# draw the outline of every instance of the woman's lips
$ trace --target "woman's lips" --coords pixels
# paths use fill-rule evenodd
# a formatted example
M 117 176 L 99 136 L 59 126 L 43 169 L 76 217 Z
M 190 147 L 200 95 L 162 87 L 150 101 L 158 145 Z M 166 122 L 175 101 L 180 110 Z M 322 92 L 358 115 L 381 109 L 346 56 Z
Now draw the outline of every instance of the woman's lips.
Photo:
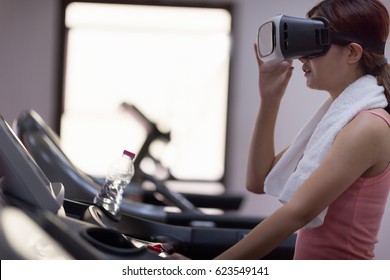
M 305 74 L 305 76 L 309 75 L 311 73 L 311 69 L 307 66 L 303 65 L 302 68 L 302 70 Z

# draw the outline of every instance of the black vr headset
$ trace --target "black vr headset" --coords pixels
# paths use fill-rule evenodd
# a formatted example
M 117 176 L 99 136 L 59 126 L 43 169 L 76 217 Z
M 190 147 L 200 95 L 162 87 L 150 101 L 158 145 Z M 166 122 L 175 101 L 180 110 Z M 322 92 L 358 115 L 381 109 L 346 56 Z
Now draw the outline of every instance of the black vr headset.
M 378 54 L 384 54 L 385 42 L 373 40 L 368 33 L 365 38 L 351 34 L 335 32 L 330 27 L 327 19 L 321 17 L 311 18 L 299 18 L 282 15 L 278 15 L 265 23 L 259 28 L 257 36 L 257 48 L 259 57 L 265 62 L 274 63 L 299 58 L 313 58 L 326 54 L 330 48 L 331 44 L 343 45 L 347 45 L 353 42 L 360 44 L 365 49 Z

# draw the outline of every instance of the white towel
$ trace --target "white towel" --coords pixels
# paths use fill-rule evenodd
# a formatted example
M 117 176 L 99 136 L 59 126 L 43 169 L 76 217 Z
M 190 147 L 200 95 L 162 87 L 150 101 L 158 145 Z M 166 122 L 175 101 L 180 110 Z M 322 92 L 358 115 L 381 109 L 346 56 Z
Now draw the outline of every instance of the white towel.
M 360 111 L 387 107 L 387 102 L 383 87 L 378 85 L 376 78 L 370 75 L 367 75 L 360 78 L 350 85 L 332 102 L 331 98 L 324 102 L 324 103 L 298 134 L 289 148 L 268 175 L 265 181 L 265 193 L 278 197 L 282 203 L 288 202 L 294 193 L 320 164 L 324 157 L 330 149 L 337 135 Z M 326 209 L 304 227 L 309 228 L 313 228 L 322 225 L 328 209 Z

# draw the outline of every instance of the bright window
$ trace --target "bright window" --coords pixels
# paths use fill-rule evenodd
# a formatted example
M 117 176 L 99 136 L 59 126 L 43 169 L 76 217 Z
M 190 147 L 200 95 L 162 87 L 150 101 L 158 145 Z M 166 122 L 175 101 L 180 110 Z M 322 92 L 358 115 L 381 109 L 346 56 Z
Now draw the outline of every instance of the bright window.
M 231 15 L 227 10 L 214 8 L 196 8 L 116 4 L 102 4 L 74 2 L 67 6 L 65 19 L 68 30 L 65 67 L 64 111 L 61 121 L 61 139 L 64 150 L 74 163 L 89 174 L 96 175 L 104 175 L 110 162 L 125 149 L 138 152 L 146 137 L 146 132 L 137 120 L 120 106 L 124 102 L 135 105 L 139 109 L 163 131 L 171 131 L 171 141 L 167 144 L 156 144 L 152 147 L 152 152 L 174 176 L 181 179 L 219 180 L 224 176 L 225 157 L 231 25 Z

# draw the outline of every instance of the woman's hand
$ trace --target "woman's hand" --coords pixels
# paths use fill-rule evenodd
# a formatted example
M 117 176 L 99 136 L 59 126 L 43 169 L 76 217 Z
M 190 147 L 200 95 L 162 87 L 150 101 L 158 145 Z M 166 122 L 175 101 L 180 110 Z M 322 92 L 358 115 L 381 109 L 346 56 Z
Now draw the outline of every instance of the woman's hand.
M 294 68 L 291 60 L 278 63 L 274 63 L 270 64 L 262 61 L 258 54 L 257 50 L 257 46 L 258 45 L 254 44 L 254 49 L 257 61 L 259 72 L 259 84 L 260 96 L 262 100 L 266 99 L 266 100 L 275 98 L 280 101 L 283 96 L 287 86 L 292 74 Z
M 275 156 L 274 138 L 276 121 L 279 109 L 280 103 L 293 72 L 292 61 L 285 61 L 278 63 L 266 63 L 260 59 L 257 53 L 257 45 L 254 43 L 254 48 L 258 65 L 259 73 L 259 87 L 261 102 L 260 101 L 259 111 L 253 133 L 248 158 L 246 185 L 248 191 L 259 194 L 264 193 L 264 182 L 266 177 L 274 165 L 283 153 Z

